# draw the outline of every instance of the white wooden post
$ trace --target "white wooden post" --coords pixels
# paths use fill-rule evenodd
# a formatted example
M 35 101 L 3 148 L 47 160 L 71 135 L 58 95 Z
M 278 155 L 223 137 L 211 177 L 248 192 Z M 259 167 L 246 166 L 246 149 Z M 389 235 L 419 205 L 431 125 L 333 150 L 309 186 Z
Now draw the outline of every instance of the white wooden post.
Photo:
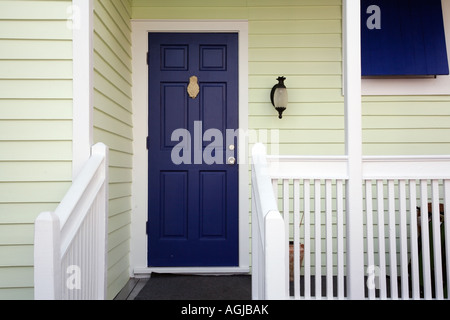
M 91 147 L 93 143 L 93 76 L 94 72 L 93 65 L 93 58 L 94 52 L 93 48 L 94 28 L 94 7 L 93 0 L 72 0 L 72 12 L 68 12 L 72 17 L 73 45 L 73 160 L 72 177 L 75 178 L 81 170 L 83 166 L 90 156 Z
M 347 237 L 347 282 L 348 298 L 353 299 L 364 299 L 364 264 L 363 219 L 362 150 L 362 122 L 361 99 L 361 58 L 360 21 L 360 1 L 350 0 L 344 0 L 343 7 L 344 64 L 345 121 L 346 129 L 346 151 L 348 158 L 348 167 L 349 179 L 346 185 L 347 189 L 346 197 L 347 205 L 346 217 Z
M 42 212 L 35 221 L 34 259 L 35 263 L 34 272 L 35 300 L 61 300 L 61 282 L 60 247 L 60 225 L 59 218 L 52 212 Z
M 284 228 L 284 221 L 278 211 L 271 211 L 266 214 L 264 221 L 265 233 L 265 245 L 264 243 L 265 251 L 265 300 L 281 300 L 286 299 L 286 288 L 287 284 L 286 279 L 286 271 L 285 266 L 286 258 L 284 249 L 287 245 L 285 241 Z
M 97 237 L 96 241 L 98 246 L 98 264 L 97 273 L 95 277 L 98 283 L 97 286 L 98 293 L 96 298 L 99 300 L 105 300 L 107 291 L 107 256 L 108 220 L 109 187 L 109 149 L 104 143 L 98 143 L 92 147 L 92 155 L 98 154 L 105 157 L 104 158 L 101 168 L 104 180 L 99 196 L 99 206 L 97 214 L 98 224 L 96 233 Z

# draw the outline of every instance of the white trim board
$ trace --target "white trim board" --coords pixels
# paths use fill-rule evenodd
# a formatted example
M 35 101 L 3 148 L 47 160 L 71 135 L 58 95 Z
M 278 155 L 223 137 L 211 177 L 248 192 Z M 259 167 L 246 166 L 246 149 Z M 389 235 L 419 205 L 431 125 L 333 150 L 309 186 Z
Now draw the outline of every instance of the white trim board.
M 73 115 L 72 160 L 72 178 L 74 179 L 90 156 L 93 143 L 93 97 L 94 93 L 93 74 L 93 64 L 94 10 L 93 0 L 73 0 L 73 5 L 69 7 L 72 11 L 72 21 L 68 21 L 73 32 Z
M 146 56 L 148 49 L 148 32 L 237 32 L 239 40 L 239 129 L 248 130 L 248 21 L 240 20 L 132 20 L 133 87 L 133 134 L 134 138 L 133 147 L 134 151 L 133 166 L 132 207 L 130 273 L 133 277 L 136 273 L 150 273 L 152 269 L 147 267 L 147 243 L 146 226 L 148 207 L 147 199 L 148 189 L 147 177 L 148 173 L 148 158 L 146 146 L 146 140 L 148 133 L 148 70 L 146 60 Z M 239 272 L 249 269 L 249 206 L 248 202 L 249 186 L 248 168 L 246 163 L 239 164 L 239 268 L 231 268 Z M 196 272 L 191 268 L 175 268 L 180 272 Z M 227 273 L 232 269 L 226 268 L 219 268 L 215 270 Z

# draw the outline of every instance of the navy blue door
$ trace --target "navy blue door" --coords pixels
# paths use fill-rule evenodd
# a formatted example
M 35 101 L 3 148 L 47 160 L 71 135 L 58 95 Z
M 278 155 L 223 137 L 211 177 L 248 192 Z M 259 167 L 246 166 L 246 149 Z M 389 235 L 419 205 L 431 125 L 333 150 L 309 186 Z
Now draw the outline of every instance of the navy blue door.
M 239 246 L 238 231 L 238 166 L 227 160 L 232 156 L 237 158 L 237 138 L 231 134 L 238 128 L 238 34 L 223 33 L 149 33 L 149 52 L 148 61 L 149 73 L 148 184 L 148 266 L 237 266 Z M 227 133 L 234 139 L 226 139 Z

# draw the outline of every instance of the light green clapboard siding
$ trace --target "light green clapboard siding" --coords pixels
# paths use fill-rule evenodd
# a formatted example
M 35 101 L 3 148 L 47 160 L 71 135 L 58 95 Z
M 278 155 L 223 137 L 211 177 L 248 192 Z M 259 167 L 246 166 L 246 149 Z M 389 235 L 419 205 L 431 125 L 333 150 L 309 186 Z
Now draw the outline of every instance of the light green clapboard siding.
M 432 154 L 450 154 L 450 96 L 395 96 L 393 97 L 363 97 L 363 152 L 368 155 L 389 154 L 399 155 Z
M 132 126 L 131 89 L 132 85 L 131 76 L 132 72 L 131 63 L 131 24 L 130 20 L 131 4 L 129 0 L 94 0 L 94 138 L 95 142 L 103 142 L 110 147 L 109 171 L 110 183 L 109 187 L 108 262 L 108 298 L 113 298 L 123 287 L 129 278 L 129 265 L 131 210 L 132 157 L 133 151 L 132 147 L 133 137 Z
M 18 1 L 0 1 L 0 209 L 0 299 L 33 299 L 33 250 L 34 220 L 40 212 L 54 210 L 71 184 L 72 150 L 72 31 L 67 27 L 68 9 L 72 1 Z

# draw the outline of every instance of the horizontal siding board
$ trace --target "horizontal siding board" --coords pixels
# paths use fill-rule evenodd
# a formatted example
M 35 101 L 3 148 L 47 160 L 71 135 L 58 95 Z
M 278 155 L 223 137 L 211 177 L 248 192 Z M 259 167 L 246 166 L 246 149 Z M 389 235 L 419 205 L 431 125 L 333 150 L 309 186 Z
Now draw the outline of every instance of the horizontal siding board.
M 106 27 L 97 19 L 94 19 L 94 25 L 95 31 L 94 31 L 97 36 L 96 40 L 102 42 L 121 62 L 127 66 L 130 71 L 131 69 L 131 57 L 130 53 L 125 50 L 123 45 L 117 42 L 116 40 Z M 97 42 L 94 46 L 97 47 Z
M 130 25 L 130 29 L 131 31 L 132 5 L 132 4 L 134 0 L 119 0 L 117 1 L 121 3 L 119 4 L 121 5 L 117 4 L 116 8 L 118 8 L 119 12 L 125 21 L 131 20 L 129 21 Z
M 288 49 L 282 48 L 253 48 L 249 50 L 249 62 L 273 62 L 275 63 L 281 61 L 294 63 L 302 61 L 309 62 L 331 62 L 333 61 L 341 63 L 342 59 L 341 52 L 341 48 L 292 48 Z
M 105 143 L 112 150 L 118 151 L 126 153 L 131 154 L 133 153 L 133 149 L 131 144 L 131 140 L 120 136 L 110 132 L 105 131 L 99 128 L 94 128 L 94 141 L 101 141 Z
M 16 39 L 39 40 L 43 39 L 56 40 L 72 40 L 72 30 L 67 27 L 67 21 L 63 20 L 41 21 L 37 24 L 35 20 L 0 20 L 0 39 Z
M 296 130 L 290 129 L 283 130 L 279 130 L 279 135 L 280 143 L 286 143 L 290 144 L 294 143 L 345 143 L 345 131 L 341 129 L 331 130 L 314 130 L 300 129 Z
M 63 197 L 71 185 L 71 182 L 4 182 L 0 182 L 0 186 L 1 202 L 8 203 L 20 203 L 33 202 L 37 203 L 42 202 L 59 202 Z M 1 239 L 0 243 L 2 243 Z
M 446 117 L 440 116 L 433 116 L 393 116 L 389 117 L 379 116 L 365 116 L 362 120 L 364 129 L 421 129 L 431 128 L 450 129 L 450 116 Z
M 72 161 L 72 142 L 68 140 L 66 141 L 0 141 L 0 157 L 0 161 L 56 161 L 61 160 L 68 161 Z
M 94 108 L 94 117 L 95 121 L 94 125 L 102 128 L 107 131 L 113 132 L 116 134 L 129 139 L 132 139 L 133 135 L 132 131 L 132 127 L 116 118 L 112 117 L 104 112 L 101 112 Z
M 123 256 L 129 254 L 130 250 L 130 243 L 129 241 L 125 241 L 113 248 L 109 251 L 109 258 L 108 263 L 110 267 L 110 273 L 116 273 L 115 268 L 115 266 L 120 266 L 122 265 L 121 261 L 123 261 Z M 120 268 L 119 268 L 119 274 L 120 272 Z
M 33 281 L 33 267 L 5 267 L 0 269 L 0 288 L 6 288 L 17 289 L 21 287 L 32 288 L 34 284 Z
M 17 99 L 13 100 L 9 99 L 0 99 L 0 119 L 5 120 L 72 120 L 72 100 L 35 100 Z
M 129 27 L 129 25 L 123 22 L 122 17 L 118 14 L 113 1 L 94 1 L 94 9 L 97 17 L 108 30 L 109 32 L 109 37 L 114 38 L 116 43 L 120 44 L 124 51 L 131 57 L 131 33 Z M 98 26 L 96 29 L 98 32 Z
M 0 203 L 0 224 L 32 224 L 40 213 L 46 211 L 53 211 L 56 209 L 57 203 Z
M 72 42 L 68 40 L 15 40 L 0 40 L 0 59 L 19 60 L 27 59 L 28 60 L 49 60 L 72 59 Z
M 315 19 L 324 20 L 340 20 L 341 16 L 342 10 L 340 5 L 328 6 L 306 6 L 300 5 L 296 6 L 281 7 L 252 7 L 249 11 L 249 20 L 257 20 L 317 20 Z
M 429 102 L 415 101 L 400 101 L 396 102 L 384 101 L 372 101 L 363 103 L 362 112 L 364 116 L 376 115 L 381 116 L 403 116 L 401 115 L 420 116 L 434 115 L 443 116 L 450 116 L 450 111 L 449 109 L 450 97 L 448 101 L 433 101 Z
M 0 300 L 30 300 L 34 299 L 34 288 L 32 287 L 16 288 L 1 288 L 1 284 L 0 287 Z
M 129 240 L 127 237 L 130 231 L 130 226 L 131 225 L 127 224 L 111 232 L 109 232 L 108 243 L 108 251 L 110 251 L 121 244 Z
M 49 181 L 70 181 L 72 177 L 71 174 L 72 162 L 0 162 L 0 182 L 26 182 Z
M 122 29 L 125 34 L 125 36 L 129 37 L 129 32 L 130 34 L 132 29 L 131 24 L 131 0 L 115 0 L 117 1 L 112 1 L 112 5 L 115 7 L 115 11 L 112 14 L 115 18 L 117 21 L 119 16 L 121 20 L 121 25 L 122 25 L 124 29 L 126 26 L 126 30 Z M 102 2 L 105 7 L 109 0 L 99 0 L 100 4 Z
M 133 159 L 132 154 L 126 153 L 120 151 L 114 150 L 110 150 L 110 166 L 120 167 L 127 168 L 132 168 L 133 164 Z
M 109 226 L 109 232 L 111 233 L 124 227 L 125 226 L 129 226 L 131 223 L 131 210 L 129 210 L 113 216 L 111 218 L 109 221 L 108 228 Z M 125 242 L 127 241 L 123 242 L 121 243 L 127 243 Z
M 290 93 L 294 89 L 342 89 L 342 75 L 290 75 L 286 80 L 286 85 Z M 251 89 L 264 89 L 270 91 L 273 86 L 277 83 L 277 76 L 271 75 L 253 75 L 249 76 L 249 85 Z
M 69 16 L 67 11 L 68 7 L 72 5 L 72 1 L 35 1 L 31 0 L 27 1 L 7 0 L 2 0 L 0 3 L 0 20 L 66 20 Z
M 287 34 L 274 35 L 268 34 L 256 34 L 249 37 L 249 48 L 331 48 L 338 48 L 342 46 L 341 34 L 295 34 L 291 35 Z
M 94 90 L 94 108 L 102 112 L 107 113 L 112 117 L 118 119 L 127 124 L 131 126 L 132 124 L 132 119 L 131 106 L 129 105 L 123 106 L 119 104 L 98 90 Z
M 110 183 L 130 182 L 131 184 L 132 180 L 132 174 L 131 169 L 125 168 L 114 167 L 110 167 L 109 169 L 110 175 Z
M 149 7 L 143 6 L 139 7 L 133 6 L 133 19 L 186 19 L 187 16 L 190 19 L 247 19 L 248 17 L 247 9 L 244 7 L 225 7 L 225 6 L 212 10 L 208 7 L 196 7 L 183 5 L 185 6 L 165 7 Z
M 169 1 L 163 0 L 152 0 L 150 4 L 148 0 L 133 0 L 132 3 L 133 7 L 181 7 L 186 6 L 186 0 L 173 0 Z M 246 2 L 241 0 L 217 0 L 213 1 L 208 1 L 206 6 L 217 10 L 217 7 L 246 7 Z M 205 7 L 205 0 L 190 0 L 189 3 L 189 7 Z
M 296 129 L 300 128 L 305 129 L 313 129 L 317 130 L 320 129 L 324 130 L 337 129 L 344 129 L 344 117 L 332 116 L 296 116 L 284 117 L 280 120 L 273 116 L 254 116 L 249 119 L 249 128 L 252 129 Z
M 32 245 L 34 241 L 33 235 L 34 235 L 34 224 L 2 224 L 0 227 L 0 243 L 3 245 Z
M 61 140 L 70 140 L 72 137 L 72 120 L 53 120 L 49 121 L 39 120 L 15 120 L 1 121 L 0 119 L 0 140 L 12 141 L 17 140 L 21 141 L 46 140 L 50 140 L 54 141 Z
M 445 131 L 441 129 L 420 129 L 415 128 L 411 129 L 384 129 L 380 130 L 376 129 L 367 129 L 363 130 L 363 142 L 366 143 L 435 143 L 450 143 L 450 128 Z
M 94 77 L 95 89 L 107 96 L 118 104 L 120 105 L 131 106 L 131 96 L 124 92 L 123 88 L 118 88 L 115 84 L 110 82 L 110 81 L 99 74 L 95 72 Z
M 122 182 L 118 183 L 111 183 L 109 186 L 109 198 L 111 199 L 115 199 L 126 196 L 130 196 L 132 195 L 131 188 L 131 183 L 129 182 Z
M 316 103 L 317 101 L 330 103 L 331 102 L 343 102 L 344 98 L 341 94 L 341 89 L 309 89 L 301 90 L 297 89 L 288 91 L 289 97 L 288 109 L 290 103 L 306 103 L 304 102 Z M 249 103 L 262 103 L 266 102 L 270 103 L 270 90 L 264 89 L 249 89 Z M 287 80 L 284 84 L 288 85 Z
M 110 199 L 109 204 L 110 207 L 109 210 L 110 217 L 115 216 L 115 215 L 130 211 L 132 209 L 131 206 L 131 197 L 125 196 L 122 197 L 113 199 Z
M 0 267 L 25 266 L 34 266 L 33 256 L 33 252 L 34 248 L 32 245 L 19 245 L 21 246 L 16 245 L 12 246 L 8 245 L 0 245 Z
M 283 61 L 269 64 L 265 62 L 253 62 L 249 63 L 249 68 L 250 72 L 254 75 L 262 74 L 263 75 L 279 74 L 287 76 L 292 75 L 340 75 L 342 68 L 340 62 L 285 62 Z M 288 82 L 286 81 L 286 87 Z
M 257 21 L 253 20 L 249 21 L 249 32 L 250 36 L 261 34 L 267 35 L 272 34 L 282 35 L 293 34 L 341 34 L 342 22 L 339 20 L 331 20 L 317 19 L 315 20 L 278 20 L 274 21 L 270 20 L 263 20 Z
M 115 84 L 120 88 L 126 92 L 128 96 L 131 96 L 131 90 L 127 88 L 131 88 L 131 82 L 128 78 L 129 72 L 125 77 L 116 70 L 115 71 L 115 67 L 109 64 L 101 57 L 96 53 L 94 55 L 94 60 L 95 70 L 104 77 L 108 79 Z
M 108 288 L 108 299 L 113 299 L 118 292 L 123 288 L 129 279 L 129 273 L 128 269 L 129 263 L 129 255 L 127 251 L 126 255 L 123 251 L 119 251 L 116 255 L 123 254 L 120 260 L 113 265 L 109 266 L 107 278 Z M 112 254 L 114 253 L 109 253 Z
M 73 87 L 72 80 L 0 80 L 0 99 L 71 99 L 72 97 Z
M 298 116 L 344 116 L 344 108 L 342 104 L 338 102 L 332 102 L 330 103 L 289 103 L 286 111 L 286 114 Z M 279 115 L 278 114 L 270 102 L 264 104 L 256 102 L 257 103 L 249 103 L 249 116 L 271 116 L 275 114 Z
M 303 6 L 340 6 L 343 2 L 340 0 L 303 0 L 299 1 L 287 0 L 277 0 L 276 2 L 269 0 L 247 0 L 247 6 L 253 6 L 274 7 L 287 6 L 291 7 L 295 4 Z
M 72 60 L 0 60 L 0 78 L 5 79 L 60 79 L 71 80 L 73 75 L 72 72 Z
M 345 155 L 345 145 L 340 143 L 321 143 L 323 144 L 315 143 L 308 143 L 278 144 L 274 145 L 274 146 L 270 144 L 266 144 L 268 152 L 268 154 L 272 154 L 293 155 L 291 154 L 300 155 Z
M 132 69 L 130 61 L 121 59 L 116 53 L 113 48 L 110 47 L 110 44 L 108 44 L 101 39 L 98 34 L 94 34 L 94 52 L 100 56 L 111 65 L 115 67 L 113 68 L 123 77 L 127 80 L 127 82 L 131 83 L 131 71 Z

